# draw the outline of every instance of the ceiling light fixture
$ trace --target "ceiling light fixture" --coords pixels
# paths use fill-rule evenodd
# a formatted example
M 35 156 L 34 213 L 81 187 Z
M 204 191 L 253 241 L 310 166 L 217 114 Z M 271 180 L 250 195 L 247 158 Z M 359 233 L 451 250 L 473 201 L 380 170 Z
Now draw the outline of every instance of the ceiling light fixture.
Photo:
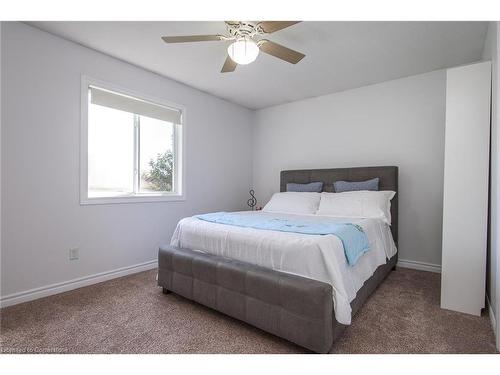
M 215 42 L 215 41 L 231 43 L 227 49 L 228 54 L 221 69 L 221 73 L 225 73 L 234 72 L 239 64 L 248 64 L 255 61 L 260 52 L 270 55 L 292 64 L 296 64 L 306 56 L 301 53 L 261 37 L 287 28 L 298 23 L 300 21 L 265 21 L 259 22 L 255 21 L 251 22 L 247 21 L 225 21 L 227 32 L 226 34 L 204 35 L 163 36 L 162 40 L 167 43 Z
M 231 44 L 228 48 L 228 53 L 231 59 L 236 63 L 242 65 L 248 64 L 254 61 L 257 57 L 259 53 L 259 48 L 256 43 L 252 40 L 248 38 L 241 38 Z

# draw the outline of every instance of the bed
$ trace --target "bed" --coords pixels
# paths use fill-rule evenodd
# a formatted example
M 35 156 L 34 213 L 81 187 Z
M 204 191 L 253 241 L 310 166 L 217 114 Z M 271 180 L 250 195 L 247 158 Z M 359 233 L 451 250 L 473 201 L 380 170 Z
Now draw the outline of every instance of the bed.
M 340 258 L 343 254 L 341 241 L 335 236 L 311 236 L 294 233 L 286 233 L 230 226 L 189 218 L 180 221 L 170 245 L 160 247 L 159 256 L 158 284 L 165 293 L 173 292 L 300 345 L 314 352 L 326 353 L 341 335 L 363 303 L 395 266 L 397 262 L 398 184 L 398 167 L 362 167 L 350 168 L 282 171 L 280 178 L 280 191 L 285 191 L 287 183 L 305 183 L 322 181 L 324 185 L 323 191 L 332 191 L 334 182 L 340 180 L 361 181 L 379 177 L 379 190 L 391 190 L 397 193 L 391 201 L 392 226 L 388 226 L 375 219 L 350 219 L 364 229 L 370 240 L 371 250 L 361 257 L 354 267 L 348 267 Z

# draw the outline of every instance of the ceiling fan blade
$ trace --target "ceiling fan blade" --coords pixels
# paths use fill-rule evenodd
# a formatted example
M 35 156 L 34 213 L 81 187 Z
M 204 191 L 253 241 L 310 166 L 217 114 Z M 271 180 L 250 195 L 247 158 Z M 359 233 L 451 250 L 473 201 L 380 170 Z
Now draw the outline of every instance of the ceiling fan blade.
M 190 36 L 164 36 L 163 35 L 162 40 L 167 43 L 176 43 L 195 42 L 214 41 L 218 41 L 225 40 L 225 37 L 221 35 L 192 35 Z
M 279 44 L 264 39 L 260 41 L 259 40 L 258 45 L 261 51 L 268 54 L 293 64 L 297 63 L 305 57 L 305 55 L 301 53 L 283 46 Z
M 288 27 L 301 22 L 302 21 L 263 21 L 257 24 L 258 27 L 259 25 L 261 29 L 266 33 L 272 33 L 276 31 L 281 30 Z
M 222 68 L 221 73 L 232 72 L 236 69 L 237 65 L 230 57 L 231 56 L 227 56 L 227 57 Z

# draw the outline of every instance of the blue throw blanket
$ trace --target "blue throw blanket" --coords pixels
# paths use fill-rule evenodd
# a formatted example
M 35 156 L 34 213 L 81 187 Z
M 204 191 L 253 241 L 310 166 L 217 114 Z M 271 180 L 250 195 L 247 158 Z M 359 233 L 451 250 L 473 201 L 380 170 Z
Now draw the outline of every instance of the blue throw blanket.
M 203 215 L 196 215 L 197 219 L 215 223 L 265 230 L 289 232 L 312 235 L 327 235 L 331 234 L 337 236 L 341 241 L 343 245 L 346 258 L 349 265 L 354 265 L 361 256 L 369 250 L 369 242 L 366 235 L 360 226 L 350 223 L 341 223 L 325 220 L 320 221 L 312 220 L 308 220 L 304 218 L 294 219 L 287 217 L 280 217 L 238 212 L 233 213 L 225 212 L 217 212 Z

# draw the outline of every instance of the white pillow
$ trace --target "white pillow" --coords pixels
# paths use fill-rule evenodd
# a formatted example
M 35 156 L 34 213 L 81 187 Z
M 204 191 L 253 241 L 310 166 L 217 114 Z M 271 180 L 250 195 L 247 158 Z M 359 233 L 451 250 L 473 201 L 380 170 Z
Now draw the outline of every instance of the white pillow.
M 329 216 L 354 218 L 379 218 L 391 225 L 391 215 L 390 211 L 391 205 L 390 201 L 395 195 L 395 191 L 349 191 L 351 192 L 333 193 L 321 193 L 321 200 L 317 214 Z
M 267 212 L 295 213 L 296 214 L 315 214 L 318 208 L 320 202 L 321 194 L 313 192 L 281 192 L 279 193 L 275 193 L 270 200 L 264 207 L 262 211 Z

